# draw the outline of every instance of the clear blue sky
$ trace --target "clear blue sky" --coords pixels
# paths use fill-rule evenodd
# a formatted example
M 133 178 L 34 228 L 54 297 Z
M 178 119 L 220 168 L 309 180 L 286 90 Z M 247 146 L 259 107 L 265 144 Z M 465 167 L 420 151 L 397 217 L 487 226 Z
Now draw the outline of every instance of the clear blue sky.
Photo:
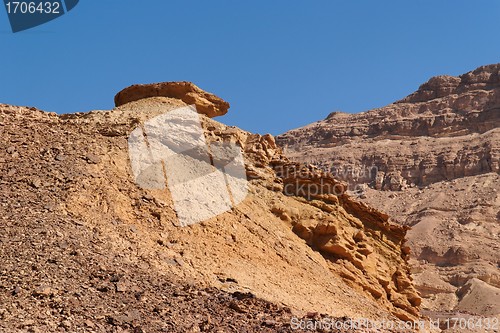
M 407 95 L 433 75 L 444 74 L 458 75 L 482 65 L 500 62 L 500 2 L 496 0 L 470 1 L 319 1 L 255 1 L 81 0 L 77 7 L 65 15 L 45 25 L 20 33 L 11 33 L 4 8 L 0 8 L 0 102 L 18 105 L 26 105 L 60 113 L 112 108 L 114 94 L 130 84 L 166 81 L 191 81 L 207 91 L 213 92 L 231 103 L 230 113 L 218 120 L 253 132 L 278 134 L 323 118 L 331 111 L 359 112 L 388 104 Z

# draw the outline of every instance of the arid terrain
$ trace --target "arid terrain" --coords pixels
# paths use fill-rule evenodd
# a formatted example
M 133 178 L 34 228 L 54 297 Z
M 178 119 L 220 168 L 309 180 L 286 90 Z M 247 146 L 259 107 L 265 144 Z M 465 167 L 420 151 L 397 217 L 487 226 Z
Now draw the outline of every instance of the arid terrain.
M 436 318 L 463 314 L 483 316 L 500 316 L 500 64 L 481 67 L 458 77 L 446 76 L 433 77 L 412 94 L 401 100 L 384 107 L 356 114 L 333 112 L 325 119 L 278 136 L 277 141 L 291 160 L 313 165 L 348 183 L 350 193 L 369 205 L 388 214 L 394 222 L 411 228 L 408 232 L 412 269 L 415 285 L 422 297 L 422 313 Z
M 186 82 L 131 86 L 116 96 L 114 110 L 61 115 L 30 108 L 0 104 L 0 301 L 0 332 L 290 332 L 292 317 L 315 320 L 330 316 L 340 322 L 362 318 L 373 320 L 415 320 L 420 318 L 421 299 L 414 286 L 406 240 L 407 227 L 389 222 L 389 216 L 344 193 L 347 185 L 309 166 L 287 160 L 271 135 L 257 135 L 224 125 L 210 118 L 227 112 L 230 104 Z M 131 132 L 147 120 L 188 104 L 194 104 L 200 114 L 207 143 L 233 142 L 243 149 L 249 192 L 245 200 L 230 210 L 205 221 L 185 227 L 179 227 L 171 195 L 167 189 L 144 190 L 135 183 L 129 160 L 127 140 Z M 469 283 L 475 291 L 487 279 L 478 273 L 474 281 L 461 269 L 464 279 L 442 283 L 446 295 Z M 489 288 L 494 288 L 493 246 L 498 239 L 491 235 L 484 243 L 489 257 L 482 253 L 485 272 L 490 272 Z M 436 280 L 442 281 L 440 268 L 430 257 L 412 270 L 420 270 L 418 279 L 435 271 Z M 459 222 L 475 236 L 474 228 L 494 228 L 493 222 L 472 219 Z M 481 174 L 486 185 L 477 190 L 495 189 L 494 175 Z M 442 251 L 437 237 L 436 244 L 426 243 L 432 249 Z M 410 244 L 418 244 L 419 238 L 413 237 Z M 412 192 L 396 192 L 402 196 Z M 321 186 L 320 192 L 310 190 Z

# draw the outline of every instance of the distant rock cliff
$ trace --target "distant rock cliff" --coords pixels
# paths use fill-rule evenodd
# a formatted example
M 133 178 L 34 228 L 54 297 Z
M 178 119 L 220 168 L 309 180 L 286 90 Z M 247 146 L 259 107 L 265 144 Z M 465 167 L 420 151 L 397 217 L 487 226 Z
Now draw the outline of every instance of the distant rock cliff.
M 458 77 L 440 76 L 432 78 L 408 97 L 384 107 L 356 114 L 333 112 L 325 119 L 278 136 L 276 140 L 290 159 L 298 162 L 309 163 L 322 170 L 331 172 L 335 178 L 346 181 L 349 189 L 363 201 L 389 215 L 393 220 L 410 227 L 408 235 L 417 287 L 423 297 L 423 309 L 436 312 L 454 310 L 486 315 L 500 314 L 500 307 L 494 296 L 500 294 L 500 263 L 497 258 L 500 248 L 500 64 L 481 67 Z M 491 295 L 482 298 L 472 307 L 469 295 Z M 485 283 L 477 283 L 476 278 Z
M 402 100 L 388 106 L 358 114 L 332 113 L 326 119 L 286 133 L 277 137 L 278 144 L 284 148 L 290 158 L 317 165 L 321 168 L 332 170 L 336 176 L 353 184 L 366 183 L 375 188 L 396 190 L 412 184 L 422 186 L 428 185 L 435 182 L 491 172 L 500 173 L 500 64 L 481 67 L 460 77 L 440 76 L 432 78 L 415 92 Z

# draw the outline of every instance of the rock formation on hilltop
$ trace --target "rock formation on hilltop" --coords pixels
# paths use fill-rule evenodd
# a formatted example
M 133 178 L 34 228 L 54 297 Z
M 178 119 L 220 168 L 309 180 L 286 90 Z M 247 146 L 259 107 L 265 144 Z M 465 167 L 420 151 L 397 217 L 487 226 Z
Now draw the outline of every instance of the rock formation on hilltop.
M 333 112 L 325 119 L 278 136 L 277 142 L 292 160 L 312 164 L 349 184 L 349 189 L 367 203 L 387 213 L 396 221 L 413 228 L 409 232 L 409 243 L 412 248 L 417 285 L 424 297 L 423 306 L 434 311 L 447 310 L 473 311 L 489 308 L 483 315 L 500 314 L 499 303 L 487 298 L 481 300 L 483 306 L 468 307 L 465 295 L 486 288 L 480 283 L 468 283 L 474 279 L 480 279 L 500 293 L 500 263 L 498 259 L 500 242 L 500 64 L 481 67 L 458 77 L 440 76 L 432 78 L 408 97 L 384 107 L 356 114 Z M 467 284 L 467 293 L 461 292 Z
M 226 114 L 229 108 L 229 103 L 210 93 L 203 91 L 191 82 L 161 82 L 163 83 L 145 84 L 139 84 L 128 87 L 119 92 L 115 97 L 115 106 L 119 107 L 124 104 L 143 99 L 153 97 L 166 97 L 180 100 L 187 104 L 192 104 L 196 105 L 198 112 L 212 118 Z
M 342 193 L 346 185 L 314 168 L 288 161 L 270 135 L 257 135 L 224 125 L 201 115 L 206 142 L 233 142 L 243 148 L 249 185 L 247 198 L 233 209 L 200 223 L 182 228 L 178 226 L 171 193 L 167 190 L 142 189 L 134 182 L 128 154 L 128 137 L 133 130 L 150 119 L 193 102 L 200 113 L 210 116 L 226 113 L 227 103 L 189 83 L 166 83 L 127 88 L 116 96 L 116 109 L 78 114 L 57 115 L 30 108 L 0 105 L 0 199 L 2 231 L 0 235 L 0 330 L 7 332 L 27 331 L 34 332 L 77 331 L 99 332 L 127 330 L 154 332 L 218 331 L 237 332 L 289 332 L 291 316 L 319 319 L 326 314 L 345 322 L 348 318 L 391 319 L 417 319 L 420 297 L 414 288 L 407 259 L 409 250 L 405 243 L 406 228 L 389 223 L 388 216 Z M 321 192 L 310 190 L 325 185 Z

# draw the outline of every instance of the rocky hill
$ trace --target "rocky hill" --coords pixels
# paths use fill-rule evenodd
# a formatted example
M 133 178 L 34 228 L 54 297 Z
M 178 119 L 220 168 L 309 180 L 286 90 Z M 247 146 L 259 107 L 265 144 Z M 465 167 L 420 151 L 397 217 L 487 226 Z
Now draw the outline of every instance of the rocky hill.
M 312 164 L 349 184 L 349 190 L 365 202 L 387 213 L 400 224 L 413 227 L 408 234 L 417 286 L 424 297 L 423 308 L 434 311 L 457 310 L 485 315 L 500 315 L 500 263 L 498 254 L 500 246 L 500 64 L 481 67 L 458 77 L 440 76 L 432 78 L 415 92 L 403 99 L 387 106 L 357 114 L 334 112 L 325 119 L 278 136 L 277 141 L 291 160 Z M 491 295 L 478 300 L 474 306 L 470 301 L 470 294 Z
M 414 288 L 408 261 L 409 249 L 405 244 L 406 228 L 389 223 L 388 216 L 345 194 L 346 185 L 314 168 L 287 160 L 271 135 L 261 136 L 223 125 L 207 117 L 224 114 L 229 107 L 227 103 L 188 82 L 133 86 L 119 93 L 115 99 L 118 106 L 112 110 L 75 114 L 59 115 L 32 108 L 0 105 L 0 224 L 0 332 L 13 332 L 289 332 L 291 317 L 319 320 L 327 315 L 344 322 L 351 318 L 366 318 L 374 320 L 412 320 L 419 317 L 420 297 Z M 128 152 L 128 139 L 132 131 L 151 119 L 193 102 L 200 113 L 206 141 L 210 143 L 230 142 L 243 148 L 249 195 L 242 202 L 226 212 L 199 223 L 184 227 L 179 227 L 171 193 L 165 189 L 142 189 L 134 180 Z M 310 190 L 327 184 L 320 193 Z

